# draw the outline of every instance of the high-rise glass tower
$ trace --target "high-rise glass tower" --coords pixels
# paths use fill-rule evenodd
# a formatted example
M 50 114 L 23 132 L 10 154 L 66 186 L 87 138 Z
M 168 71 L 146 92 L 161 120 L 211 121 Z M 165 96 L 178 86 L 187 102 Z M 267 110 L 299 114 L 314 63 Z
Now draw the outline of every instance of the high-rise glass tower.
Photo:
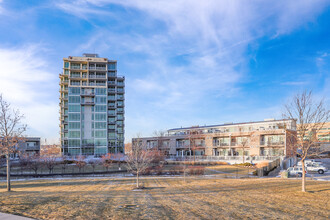
M 122 76 L 117 76 L 117 61 L 105 58 L 101 58 L 96 54 L 83 54 L 82 58 L 70 56 L 63 59 L 63 72 L 60 76 L 60 122 L 61 136 L 62 154 L 71 156 L 80 155 L 92 155 L 99 156 L 108 153 L 124 153 L 124 82 L 125 78 Z

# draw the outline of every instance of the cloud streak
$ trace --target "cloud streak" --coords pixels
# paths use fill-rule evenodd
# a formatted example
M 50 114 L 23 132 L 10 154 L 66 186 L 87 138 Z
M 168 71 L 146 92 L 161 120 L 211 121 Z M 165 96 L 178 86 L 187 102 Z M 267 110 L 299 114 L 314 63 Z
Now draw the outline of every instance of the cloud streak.
M 37 134 L 50 139 L 49 141 L 53 142 L 57 141 L 58 135 L 58 104 L 53 97 L 58 97 L 58 81 L 55 75 L 49 72 L 49 64 L 41 54 L 45 52 L 41 45 L 36 44 L 17 48 L 0 48 L 0 67 L 1 71 L 0 90 L 6 100 L 8 100 L 12 104 L 14 108 L 18 108 L 25 116 L 25 121 L 28 125 L 28 129 L 27 134 L 35 136 Z
M 170 126 L 177 126 L 178 120 L 187 121 L 187 117 L 194 117 L 198 121 L 197 115 L 204 110 L 199 106 L 207 106 L 215 100 L 228 97 L 234 97 L 240 93 L 240 84 L 249 81 L 248 68 L 249 57 L 246 52 L 251 47 L 257 50 L 258 46 L 258 39 L 266 38 L 272 39 L 287 35 L 310 22 L 314 22 L 316 18 L 329 3 L 329 2 L 304 0 L 300 1 L 264 1 L 244 2 L 235 0 L 221 1 L 214 0 L 206 1 L 198 1 L 184 0 L 170 1 L 128 0 L 124 1 L 114 0 L 78 0 L 71 4 L 67 3 L 62 9 L 69 13 L 72 6 L 80 5 L 80 9 L 71 13 L 77 17 L 88 16 L 87 20 L 93 22 L 93 18 L 101 19 L 105 12 L 104 8 L 111 6 L 121 7 L 133 14 L 138 14 L 121 20 L 126 24 L 128 18 L 137 27 L 127 26 L 129 33 L 124 34 L 115 32 L 111 26 L 101 28 L 91 37 L 89 42 L 83 44 L 76 52 L 83 52 L 94 48 L 103 55 L 109 51 L 119 57 L 121 62 L 128 58 L 130 62 L 125 62 L 125 66 L 127 81 L 127 114 L 128 118 L 135 118 L 127 123 L 127 131 L 133 130 L 140 126 L 145 116 L 149 114 L 148 129 L 144 128 L 147 134 L 151 134 L 156 125 L 161 123 L 163 127 Z M 169 120 L 161 122 L 160 118 L 167 118 L 169 114 L 175 114 Z M 297 85 L 297 82 L 284 82 L 285 85 Z M 143 59 L 130 59 L 135 56 Z M 107 13 L 112 13 L 110 8 Z M 139 109 L 143 109 L 143 115 Z

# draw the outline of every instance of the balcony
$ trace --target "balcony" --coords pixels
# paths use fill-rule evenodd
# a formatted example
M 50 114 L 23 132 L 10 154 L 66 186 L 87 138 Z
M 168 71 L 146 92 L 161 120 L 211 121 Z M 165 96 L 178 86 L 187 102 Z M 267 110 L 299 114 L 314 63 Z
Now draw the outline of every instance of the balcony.
M 90 143 L 91 144 L 82 144 L 81 147 L 84 148 L 94 147 L 94 144 Z
M 89 78 L 92 79 L 106 79 L 106 75 L 89 75 Z
M 65 90 L 65 88 L 61 88 L 60 91 L 61 92 L 67 93 L 68 91 L 67 87 Z
M 91 101 L 84 101 L 86 102 L 81 102 L 81 105 L 95 105 L 95 102 Z
M 106 69 L 106 67 L 101 67 L 89 66 L 89 70 L 101 70 L 105 71 Z
M 62 85 L 68 85 L 69 81 L 70 80 L 61 80 L 59 84 Z
M 260 141 L 260 145 L 272 146 L 283 145 L 284 145 L 284 141 Z
M 113 77 L 111 78 L 116 77 L 116 73 L 110 72 L 108 72 L 108 77 Z
M 94 93 L 90 92 L 85 92 L 81 93 L 81 96 L 92 97 L 96 96 L 95 95 Z
M 73 78 L 80 79 L 81 77 L 80 73 L 79 75 L 72 74 L 68 77 L 71 79 L 75 79 Z
M 106 84 L 104 83 L 89 83 L 88 86 L 106 86 Z
M 114 81 L 108 81 L 108 84 L 111 85 L 116 85 L 116 82 Z

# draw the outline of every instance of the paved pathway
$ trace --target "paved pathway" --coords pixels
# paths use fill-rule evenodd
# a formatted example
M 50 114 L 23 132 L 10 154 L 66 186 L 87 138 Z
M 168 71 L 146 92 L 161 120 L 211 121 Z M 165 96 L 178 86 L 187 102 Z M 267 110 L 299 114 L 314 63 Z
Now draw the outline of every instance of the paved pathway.
M 12 215 L 10 214 L 0 213 L 0 220 L 33 220 L 30 218 L 28 218 L 20 216 Z

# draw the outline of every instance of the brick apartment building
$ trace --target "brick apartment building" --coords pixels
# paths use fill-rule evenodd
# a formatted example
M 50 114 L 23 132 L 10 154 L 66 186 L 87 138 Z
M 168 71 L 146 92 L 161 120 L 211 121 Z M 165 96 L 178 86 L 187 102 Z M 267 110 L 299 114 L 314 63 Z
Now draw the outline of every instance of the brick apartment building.
M 169 156 L 187 156 L 194 155 L 217 156 L 242 156 L 244 151 L 244 156 L 293 156 L 296 152 L 295 145 L 291 139 L 292 135 L 296 133 L 296 120 L 282 120 L 266 119 L 263 121 L 236 123 L 228 123 L 219 125 L 203 126 L 199 126 L 169 129 L 165 135 L 160 137 L 145 137 L 139 139 L 149 149 L 157 149 L 162 151 Z M 133 144 L 137 139 L 133 139 L 132 142 Z

